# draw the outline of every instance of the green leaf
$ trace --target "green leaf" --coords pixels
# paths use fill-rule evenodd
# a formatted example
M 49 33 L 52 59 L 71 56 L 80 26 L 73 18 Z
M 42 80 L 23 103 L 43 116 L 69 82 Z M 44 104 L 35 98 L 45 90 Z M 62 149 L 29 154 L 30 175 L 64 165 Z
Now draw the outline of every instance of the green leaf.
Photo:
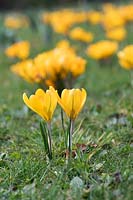
M 49 148 L 48 139 L 48 135 L 46 127 L 44 123 L 45 122 L 40 121 L 40 128 L 43 140 L 45 148 L 47 154 L 49 154 Z

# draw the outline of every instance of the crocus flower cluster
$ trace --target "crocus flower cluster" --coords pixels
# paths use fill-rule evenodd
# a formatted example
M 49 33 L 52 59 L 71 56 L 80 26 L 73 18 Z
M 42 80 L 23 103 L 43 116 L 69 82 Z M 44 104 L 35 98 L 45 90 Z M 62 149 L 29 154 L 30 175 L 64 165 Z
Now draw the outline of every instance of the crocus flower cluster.
M 86 13 L 81 11 L 77 12 L 73 10 L 68 9 L 65 9 L 61 10 L 53 12 L 46 13 L 42 14 L 42 21 L 47 24 L 51 25 L 54 31 L 61 34 L 67 34 L 69 30 L 74 24 L 84 22 L 86 19 Z
M 123 27 L 116 27 L 116 28 L 109 30 L 106 32 L 106 36 L 109 40 L 110 39 L 118 41 L 121 41 L 125 39 L 127 32 L 125 28 Z
M 118 7 L 118 11 L 122 18 L 124 19 L 125 23 L 132 22 L 133 20 L 133 4 L 128 4 L 130 5 L 126 5 Z
M 78 40 L 82 42 L 92 42 L 93 38 L 93 34 L 90 32 L 88 32 L 83 29 L 79 27 L 75 27 L 77 28 L 72 29 L 69 34 L 69 37 L 75 40 Z
M 87 55 L 94 59 L 98 60 L 105 59 L 111 56 L 116 53 L 117 49 L 118 49 L 118 45 L 117 42 L 110 41 L 106 40 L 103 40 L 89 46 L 87 50 Z
M 27 81 L 31 83 L 36 82 L 40 81 L 39 80 L 39 77 L 37 75 L 37 71 L 35 67 L 34 66 L 33 60 L 31 59 L 27 59 L 29 60 L 25 60 L 17 63 L 18 64 L 12 65 L 11 70 L 12 72 L 18 75 Z
M 133 70 L 133 45 L 131 44 L 132 45 L 127 45 L 124 49 L 118 52 L 118 56 L 120 65 L 124 68 L 128 70 Z
M 87 94 L 86 93 L 85 89 L 64 89 L 61 94 L 61 96 L 59 95 L 55 89 L 51 86 L 50 86 L 48 90 L 46 92 L 41 89 L 37 90 L 34 95 L 30 95 L 29 99 L 25 93 L 23 95 L 23 99 L 26 105 L 40 116 L 46 121 L 48 129 L 48 134 L 46 135 L 42 127 L 44 126 L 41 126 L 41 130 L 44 140 L 45 148 L 48 155 L 49 159 L 52 159 L 52 144 L 51 125 L 51 120 L 56 107 L 58 103 L 65 112 L 70 119 L 70 123 L 69 127 L 70 127 L 68 135 L 68 146 L 69 156 L 71 155 L 72 149 L 72 140 L 73 128 L 73 124 L 76 118 L 82 109 L 85 103 Z
M 49 24 L 53 29 L 56 32 L 62 34 L 69 34 L 70 30 L 70 29 L 73 25 L 85 22 L 88 22 L 94 25 L 99 24 L 107 31 L 107 30 L 112 29 L 119 27 L 124 27 L 126 23 L 133 21 L 133 4 L 121 6 L 114 6 L 113 4 L 109 3 L 108 4 L 104 4 L 101 11 L 92 10 L 86 11 L 77 11 L 70 9 L 60 10 L 52 12 L 42 14 L 42 20 L 45 24 Z
M 112 8 L 109 9 L 109 8 L 105 10 L 104 17 L 102 19 L 102 24 L 103 26 L 106 30 L 116 28 L 114 27 L 119 27 L 120 25 L 120 27 L 125 25 L 125 21 L 121 16 L 118 11 Z
M 4 21 L 4 25 L 8 28 L 13 29 L 17 29 L 29 26 L 29 20 L 27 16 L 15 14 L 16 15 L 9 15 L 5 17 Z
M 87 15 L 88 17 L 88 22 L 94 25 L 99 24 L 100 24 L 102 19 L 103 15 L 100 11 L 89 11 Z
M 25 59 L 29 56 L 30 50 L 30 43 L 27 41 L 22 41 L 15 43 L 10 46 L 5 50 L 5 54 L 9 57 L 14 58 Z
M 133 86 L 133 44 L 129 45 L 127 45 L 123 50 L 119 51 L 117 55 L 118 55 L 119 63 L 121 66 L 123 68 L 127 70 L 129 70 L 130 74 L 130 81 L 132 88 Z
M 68 47 L 67 48 L 62 47 L 58 47 L 54 49 L 53 50 L 42 53 L 36 56 L 34 59 L 30 60 L 23 61 L 16 64 L 11 67 L 11 70 L 26 80 L 30 82 L 37 83 L 44 87 L 47 86 L 52 85 L 61 92 L 65 87 L 69 88 L 73 86 L 73 83 L 79 75 L 81 75 L 85 70 L 86 61 L 82 58 L 76 55 L 73 49 Z

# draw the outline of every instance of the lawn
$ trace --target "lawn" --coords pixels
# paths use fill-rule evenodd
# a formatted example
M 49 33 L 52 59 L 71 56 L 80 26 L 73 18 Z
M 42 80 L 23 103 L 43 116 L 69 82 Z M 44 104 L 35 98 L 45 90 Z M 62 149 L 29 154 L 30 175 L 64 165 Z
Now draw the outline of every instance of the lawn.
M 50 35 L 48 28 L 41 21 L 39 15 L 41 11 L 37 12 L 33 11 L 33 26 L 28 27 L 13 31 L 8 29 L 8 34 L 4 27 L 3 20 L 7 13 L 0 13 L 0 96 L 0 199 L 5 200 L 14 200 L 18 199 L 29 200 L 43 200 L 61 200 L 65 199 L 69 200 L 73 199 L 106 200 L 128 200 L 132 199 L 132 162 L 131 158 L 132 154 L 133 114 L 133 89 L 130 83 L 130 71 L 120 67 L 116 53 L 108 62 L 101 63 L 87 56 L 85 52 L 87 45 L 77 41 L 70 40 L 71 44 L 78 49 L 78 55 L 82 56 L 87 61 L 86 70 L 77 80 L 74 86 L 76 88 L 85 88 L 87 92 L 87 100 L 83 109 L 75 121 L 75 127 L 73 137 L 73 149 L 76 149 L 76 156 L 74 156 L 69 164 L 66 164 L 64 138 L 64 134 L 61 126 L 60 113 L 60 108 L 58 105 L 52 120 L 53 148 L 53 158 L 50 162 L 46 155 L 39 125 L 40 117 L 27 108 L 23 101 L 22 96 L 24 92 L 31 94 L 39 87 L 35 84 L 30 84 L 11 72 L 10 66 L 18 61 L 17 59 L 9 59 L 4 53 L 6 47 L 10 44 L 12 39 L 28 40 L 31 44 L 31 48 L 30 57 L 32 58 L 39 53 L 54 48 L 57 42 L 65 37 L 54 32 Z M 99 25 L 93 25 L 88 23 L 84 23 L 80 25 L 95 34 L 94 42 L 105 38 L 104 32 Z M 127 35 L 125 39 L 119 43 L 119 50 L 133 42 L 133 28 L 131 23 L 126 24 Z M 65 126 L 68 127 L 68 119 L 64 114 Z M 24 14 L 31 15 L 31 11 Z M 49 35 L 50 38 L 47 37 L 47 31 Z

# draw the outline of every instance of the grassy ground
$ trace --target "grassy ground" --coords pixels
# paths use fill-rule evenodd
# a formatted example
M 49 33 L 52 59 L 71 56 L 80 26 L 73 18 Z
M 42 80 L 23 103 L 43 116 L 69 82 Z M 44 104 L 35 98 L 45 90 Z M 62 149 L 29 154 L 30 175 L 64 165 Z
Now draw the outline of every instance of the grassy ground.
M 72 162 L 70 166 L 66 166 L 65 160 L 63 153 L 65 149 L 64 144 L 64 138 L 60 123 L 59 108 L 56 111 L 53 121 L 53 142 L 54 157 L 50 164 L 46 159 L 43 143 L 39 129 L 39 122 L 40 118 L 32 112 L 27 110 L 22 101 L 22 95 L 24 91 L 31 93 L 35 90 L 35 86 L 26 83 L 11 73 L 9 67 L 14 61 L 8 59 L 4 54 L 5 43 L 0 45 L 0 139 L 0 194 L 0 199 L 4 200 L 8 199 L 12 200 L 17 199 L 31 200 L 42 199 L 49 200 L 56 199 L 60 200 L 67 199 L 79 199 L 101 200 L 105 199 L 130 200 L 132 196 L 132 177 L 131 172 L 132 168 L 131 155 L 133 127 L 133 89 L 130 84 L 129 73 L 120 68 L 116 55 L 110 64 L 106 63 L 100 66 L 97 62 L 86 57 L 83 51 L 78 52 L 83 55 L 88 61 L 85 74 L 77 80 L 76 87 L 82 87 L 86 88 L 88 94 L 88 98 L 84 109 L 77 119 L 75 127 L 74 140 L 73 148 L 76 149 L 76 143 L 83 143 L 87 145 L 85 153 L 78 151 L 77 156 Z M 52 46 L 47 46 L 44 40 L 45 29 L 40 26 L 39 31 L 35 32 L 29 28 L 21 30 L 17 32 L 17 37 L 31 41 L 32 47 L 31 57 L 42 51 L 53 46 L 58 37 L 50 45 Z M 121 47 L 132 42 L 132 37 L 131 26 L 127 25 L 128 35 L 126 40 L 120 44 Z M 99 26 L 93 27 L 90 26 L 89 29 L 99 33 L 95 41 L 104 37 Z

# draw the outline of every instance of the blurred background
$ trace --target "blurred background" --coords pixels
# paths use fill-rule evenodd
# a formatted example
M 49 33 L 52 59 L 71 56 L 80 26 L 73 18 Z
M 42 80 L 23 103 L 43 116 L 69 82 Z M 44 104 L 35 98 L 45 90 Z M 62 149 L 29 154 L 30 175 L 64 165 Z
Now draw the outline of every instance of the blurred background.
M 125 2 L 126 4 L 127 0 L 18 0 L 20 1 L 16 0 L 0 0 L 0 8 L 1 10 L 12 9 L 25 9 L 29 8 L 44 7 L 48 7 L 60 5 L 75 3 L 80 4 L 78 3 L 94 2 L 98 3 L 101 2 Z

